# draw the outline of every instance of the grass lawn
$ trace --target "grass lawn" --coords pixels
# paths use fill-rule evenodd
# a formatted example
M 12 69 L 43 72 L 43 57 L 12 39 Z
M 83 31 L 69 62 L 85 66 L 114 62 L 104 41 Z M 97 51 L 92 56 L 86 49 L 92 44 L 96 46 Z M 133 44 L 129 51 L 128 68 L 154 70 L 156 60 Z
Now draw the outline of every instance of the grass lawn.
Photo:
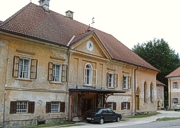
M 180 117 L 167 117 L 163 118 L 157 119 L 157 121 L 164 121 L 175 120 L 180 119 Z
M 157 112 L 155 113 L 143 114 L 136 115 L 134 116 L 130 116 L 126 118 L 141 118 L 148 117 L 159 114 L 161 113 Z

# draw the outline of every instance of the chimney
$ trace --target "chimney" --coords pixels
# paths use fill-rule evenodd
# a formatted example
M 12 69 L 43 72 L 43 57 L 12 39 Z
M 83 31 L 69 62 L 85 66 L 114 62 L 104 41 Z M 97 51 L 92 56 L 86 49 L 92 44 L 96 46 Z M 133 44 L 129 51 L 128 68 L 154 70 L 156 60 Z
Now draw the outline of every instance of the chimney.
M 66 17 L 73 19 L 73 13 L 75 13 L 69 10 L 64 13 L 66 13 Z
M 49 1 L 51 0 L 39 0 L 39 4 L 41 4 L 38 6 L 42 6 L 45 11 L 49 11 Z

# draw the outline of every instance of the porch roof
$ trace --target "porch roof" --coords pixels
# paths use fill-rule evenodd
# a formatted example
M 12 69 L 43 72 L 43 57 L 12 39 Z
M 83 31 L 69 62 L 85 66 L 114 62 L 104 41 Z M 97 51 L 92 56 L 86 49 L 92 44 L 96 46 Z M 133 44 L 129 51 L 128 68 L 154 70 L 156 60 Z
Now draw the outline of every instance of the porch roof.
M 88 87 L 84 87 L 76 86 L 76 88 L 69 88 L 69 91 L 76 92 L 95 92 L 108 93 L 124 93 L 127 91 L 121 90 L 107 90 L 103 88 Z

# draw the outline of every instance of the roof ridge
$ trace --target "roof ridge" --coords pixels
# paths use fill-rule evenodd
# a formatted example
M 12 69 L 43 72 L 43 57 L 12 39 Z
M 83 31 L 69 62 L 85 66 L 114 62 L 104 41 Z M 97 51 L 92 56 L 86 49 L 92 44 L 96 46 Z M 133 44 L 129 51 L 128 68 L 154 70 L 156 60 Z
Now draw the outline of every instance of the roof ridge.
M 14 14 L 5 20 L 2 24 L 1 26 L 0 24 L 0 28 L 1 27 L 12 20 L 14 18 L 20 14 L 24 9 L 25 11 L 25 8 L 29 6 L 29 5 L 34 3 L 31 2 L 29 2 L 29 3 L 18 11 Z M 34 4 L 34 5 L 35 5 L 36 4 Z

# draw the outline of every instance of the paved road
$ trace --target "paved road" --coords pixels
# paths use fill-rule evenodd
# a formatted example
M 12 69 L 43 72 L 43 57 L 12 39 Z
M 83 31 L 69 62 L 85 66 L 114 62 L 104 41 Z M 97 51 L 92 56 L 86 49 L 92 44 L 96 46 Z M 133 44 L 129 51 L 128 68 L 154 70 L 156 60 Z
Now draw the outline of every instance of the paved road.
M 167 111 L 161 110 L 163 111 L 157 111 L 161 113 L 150 117 L 140 118 L 128 118 L 128 120 L 124 121 L 117 122 L 113 122 L 102 124 L 103 125 L 96 123 L 92 123 L 80 122 L 76 124 L 84 124 L 81 126 L 72 126 L 69 128 L 180 128 L 180 120 L 165 121 L 155 122 L 158 118 L 171 117 L 180 117 L 180 111 Z M 61 128 L 58 126 L 56 126 L 52 128 Z

